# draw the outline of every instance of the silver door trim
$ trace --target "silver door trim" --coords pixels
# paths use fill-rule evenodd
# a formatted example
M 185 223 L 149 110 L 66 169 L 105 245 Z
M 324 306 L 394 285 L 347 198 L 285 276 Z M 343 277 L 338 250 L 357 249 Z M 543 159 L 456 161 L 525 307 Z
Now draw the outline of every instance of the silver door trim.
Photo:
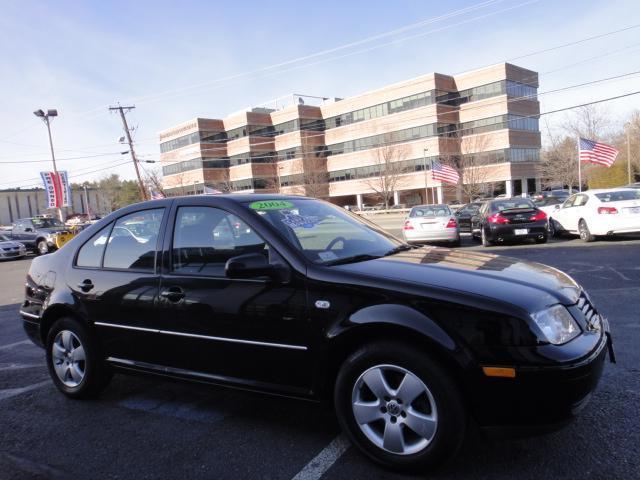
M 100 326 L 125 329 L 154 333 L 184 337 L 208 340 L 251 345 L 306 351 L 308 348 L 305 346 L 258 341 L 232 338 L 211 336 L 187 333 L 174 331 L 154 329 L 102 322 L 95 322 L 95 325 Z

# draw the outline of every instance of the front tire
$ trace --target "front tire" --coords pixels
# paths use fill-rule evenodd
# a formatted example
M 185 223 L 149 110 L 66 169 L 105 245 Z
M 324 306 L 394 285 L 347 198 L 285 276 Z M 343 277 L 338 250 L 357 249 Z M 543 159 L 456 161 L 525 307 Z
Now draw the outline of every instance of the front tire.
M 595 236 L 591 234 L 586 222 L 583 218 L 579 222 L 578 229 L 580 237 L 583 241 L 588 243 L 591 242 L 595 241 Z
M 481 241 L 483 246 L 486 247 L 492 246 L 494 243 L 487 238 L 486 233 L 484 227 L 481 227 Z
M 405 345 L 391 342 L 381 342 L 366 346 L 351 355 L 344 363 L 337 377 L 334 398 L 336 410 L 340 424 L 351 440 L 364 454 L 380 464 L 400 470 L 411 471 L 433 467 L 453 457 L 457 452 L 464 438 L 466 426 L 466 412 L 459 392 L 449 373 L 444 367 L 421 351 Z
M 50 249 L 46 240 L 42 239 L 37 243 L 37 253 L 40 255 L 44 255 L 48 253 Z
M 72 317 L 63 317 L 55 322 L 48 333 L 46 343 L 46 361 L 51 378 L 58 389 L 67 396 L 73 398 L 90 398 L 96 396 L 109 382 L 112 375 L 105 364 L 97 341 L 86 326 Z

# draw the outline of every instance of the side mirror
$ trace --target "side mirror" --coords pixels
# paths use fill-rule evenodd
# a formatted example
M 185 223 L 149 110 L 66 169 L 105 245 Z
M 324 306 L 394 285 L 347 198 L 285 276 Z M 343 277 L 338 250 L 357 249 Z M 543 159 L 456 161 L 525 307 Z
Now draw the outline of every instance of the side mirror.
M 554 209 L 557 210 L 558 210 L 562 207 L 560 206 L 562 205 L 559 204 L 555 205 Z
M 31 232 L 34 230 L 30 227 L 26 227 L 24 231 L 27 232 Z
M 272 276 L 275 272 L 275 267 L 269 264 L 268 260 L 264 255 L 257 253 L 251 253 L 232 257 L 226 262 L 225 269 L 225 275 L 230 278 L 251 278 L 263 276 Z

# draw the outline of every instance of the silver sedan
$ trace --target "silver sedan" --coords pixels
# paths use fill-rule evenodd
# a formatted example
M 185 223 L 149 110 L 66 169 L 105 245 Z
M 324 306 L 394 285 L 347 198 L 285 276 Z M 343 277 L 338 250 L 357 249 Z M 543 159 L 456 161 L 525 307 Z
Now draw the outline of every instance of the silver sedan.
M 0 234 L 0 260 L 15 258 L 20 258 L 26 256 L 26 250 L 25 246 L 21 243 L 12 240 L 4 234 Z
M 447 242 L 458 246 L 460 243 L 460 236 L 459 227 L 454 215 L 447 204 L 428 205 L 416 206 L 412 208 L 404 222 L 402 231 L 404 239 L 407 243 L 418 244 L 433 242 Z

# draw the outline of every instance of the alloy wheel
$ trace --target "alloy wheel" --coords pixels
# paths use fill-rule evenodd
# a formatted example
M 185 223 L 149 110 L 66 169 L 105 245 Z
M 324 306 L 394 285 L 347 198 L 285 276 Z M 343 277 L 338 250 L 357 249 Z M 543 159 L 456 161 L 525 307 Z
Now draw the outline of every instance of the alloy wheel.
M 60 381 L 67 387 L 78 387 L 84 378 L 86 367 L 86 358 L 84 348 L 79 339 L 71 330 L 61 330 L 56 336 L 52 345 L 52 358 L 54 370 Z
M 363 434 L 376 446 L 390 453 L 401 455 L 415 454 L 425 449 L 432 441 L 437 431 L 438 421 L 437 407 L 432 393 L 420 378 L 410 371 L 398 366 L 386 364 L 373 366 L 360 375 L 355 383 L 352 393 L 352 407 L 355 420 Z

